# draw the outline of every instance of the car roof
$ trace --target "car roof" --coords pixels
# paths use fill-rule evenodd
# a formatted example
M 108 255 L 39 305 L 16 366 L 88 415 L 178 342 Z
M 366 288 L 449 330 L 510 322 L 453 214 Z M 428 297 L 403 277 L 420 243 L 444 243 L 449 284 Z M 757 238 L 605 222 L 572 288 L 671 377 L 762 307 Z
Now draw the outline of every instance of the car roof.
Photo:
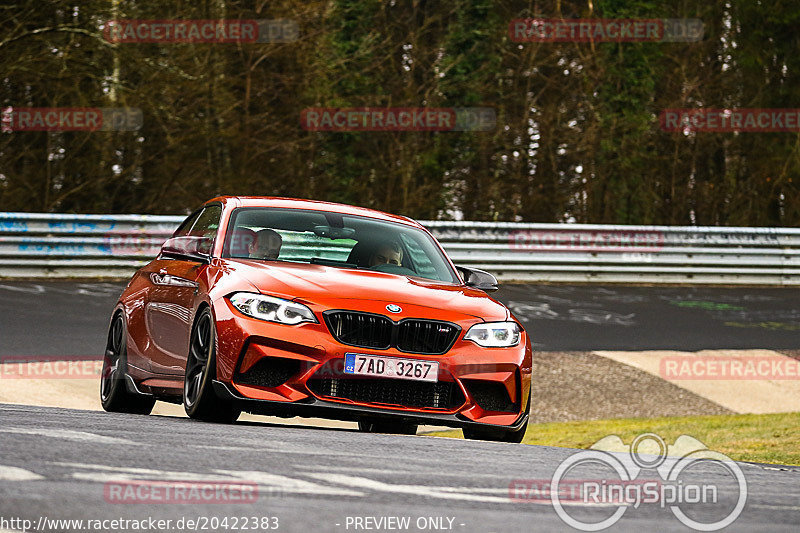
M 291 209 L 300 209 L 331 212 L 343 214 L 367 217 L 386 221 L 397 222 L 418 227 L 422 227 L 419 223 L 408 217 L 386 213 L 381 211 L 344 204 L 314 200 L 278 197 L 256 196 L 220 196 L 205 203 L 220 202 L 227 204 L 234 201 L 236 207 L 271 207 Z

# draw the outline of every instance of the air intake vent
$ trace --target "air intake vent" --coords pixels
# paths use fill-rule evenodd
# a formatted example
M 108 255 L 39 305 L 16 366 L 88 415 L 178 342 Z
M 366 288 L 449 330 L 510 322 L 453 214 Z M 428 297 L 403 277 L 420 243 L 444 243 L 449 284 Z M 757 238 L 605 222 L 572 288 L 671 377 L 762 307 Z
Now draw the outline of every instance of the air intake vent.
M 237 372 L 234 378 L 235 383 L 246 385 L 265 387 L 276 387 L 286 382 L 294 375 L 299 372 L 301 363 L 296 360 L 283 358 L 267 357 L 259 360 L 247 371 L 243 373 Z
M 508 412 L 516 412 L 520 409 L 511 401 L 507 389 L 503 383 L 494 381 L 474 380 L 468 380 L 464 379 L 463 383 L 469 393 L 481 408 L 487 411 Z
M 452 410 L 463 404 L 465 399 L 458 386 L 453 382 L 419 382 L 404 380 L 356 378 L 337 379 L 327 378 L 314 378 L 308 381 L 308 388 L 317 395 L 329 397 L 346 399 L 362 403 L 367 403 L 408 407 Z

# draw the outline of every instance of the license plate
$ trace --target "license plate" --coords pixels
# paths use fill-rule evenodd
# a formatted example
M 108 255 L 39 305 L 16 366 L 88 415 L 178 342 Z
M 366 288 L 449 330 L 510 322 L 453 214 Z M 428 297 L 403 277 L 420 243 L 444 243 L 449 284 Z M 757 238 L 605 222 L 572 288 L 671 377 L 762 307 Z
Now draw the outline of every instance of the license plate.
M 434 361 L 419 360 L 352 353 L 345 353 L 344 373 L 348 374 L 374 376 L 422 381 L 437 382 L 439 366 L 438 362 Z

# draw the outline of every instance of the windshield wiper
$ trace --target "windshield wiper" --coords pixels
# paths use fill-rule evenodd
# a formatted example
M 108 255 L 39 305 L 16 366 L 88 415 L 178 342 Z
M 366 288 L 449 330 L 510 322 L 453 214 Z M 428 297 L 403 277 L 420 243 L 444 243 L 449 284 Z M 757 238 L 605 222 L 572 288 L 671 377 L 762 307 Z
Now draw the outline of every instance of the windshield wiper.
M 322 258 L 318 257 L 312 257 L 309 262 L 312 264 L 337 267 L 358 269 L 360 267 L 354 263 L 350 263 L 346 261 L 342 261 Z

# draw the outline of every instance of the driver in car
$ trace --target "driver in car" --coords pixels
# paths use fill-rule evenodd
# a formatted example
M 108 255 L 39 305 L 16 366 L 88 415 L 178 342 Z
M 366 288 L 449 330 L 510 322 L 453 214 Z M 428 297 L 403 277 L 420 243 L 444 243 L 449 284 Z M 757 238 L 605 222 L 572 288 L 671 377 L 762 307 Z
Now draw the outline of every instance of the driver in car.
M 372 267 L 383 264 L 392 264 L 401 267 L 403 254 L 401 246 L 396 242 L 391 241 L 377 246 L 371 255 L 368 263 L 370 267 Z
M 250 258 L 258 259 L 277 260 L 282 244 L 282 238 L 279 233 L 271 229 L 262 229 L 256 233 L 256 239 L 249 246 L 248 250 Z

